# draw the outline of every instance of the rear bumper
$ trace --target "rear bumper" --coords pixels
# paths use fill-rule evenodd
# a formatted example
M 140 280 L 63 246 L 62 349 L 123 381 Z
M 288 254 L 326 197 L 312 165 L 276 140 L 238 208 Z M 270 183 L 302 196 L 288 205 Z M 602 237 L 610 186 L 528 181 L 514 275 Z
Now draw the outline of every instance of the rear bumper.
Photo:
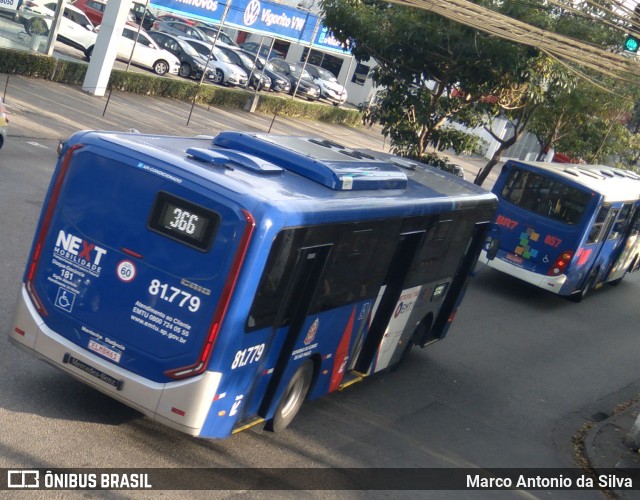
M 487 264 L 491 267 L 497 270 L 554 293 L 559 294 L 567 279 L 567 275 L 551 276 L 543 275 L 520 268 L 508 262 L 498 258 L 488 261 L 486 257 L 486 251 L 482 249 L 478 262 L 482 264 Z
M 150 418 L 189 435 L 198 436 L 209 412 L 213 399 L 220 384 L 222 373 L 206 372 L 200 376 L 181 381 L 166 383 L 157 383 L 132 373 L 71 342 L 46 326 L 42 318 L 34 307 L 23 284 L 9 337 L 13 344 L 67 373 L 77 379 L 113 398 L 141 412 Z

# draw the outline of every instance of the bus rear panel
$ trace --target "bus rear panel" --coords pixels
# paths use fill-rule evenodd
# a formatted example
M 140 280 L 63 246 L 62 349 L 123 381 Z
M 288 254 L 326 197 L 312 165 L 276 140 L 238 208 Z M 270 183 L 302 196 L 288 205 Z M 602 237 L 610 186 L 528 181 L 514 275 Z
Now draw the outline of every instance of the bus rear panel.
M 223 437 L 256 424 L 280 430 L 288 425 L 305 397 L 317 398 L 401 362 L 413 345 L 425 346 L 446 336 L 485 238 L 496 203 L 495 196 L 446 173 L 382 153 L 357 151 L 326 140 L 228 132 L 212 138 L 181 138 L 84 131 L 73 136 L 63 148 L 36 231 L 10 336 L 12 342 L 87 384 L 165 424 L 186 433 L 204 437 Z

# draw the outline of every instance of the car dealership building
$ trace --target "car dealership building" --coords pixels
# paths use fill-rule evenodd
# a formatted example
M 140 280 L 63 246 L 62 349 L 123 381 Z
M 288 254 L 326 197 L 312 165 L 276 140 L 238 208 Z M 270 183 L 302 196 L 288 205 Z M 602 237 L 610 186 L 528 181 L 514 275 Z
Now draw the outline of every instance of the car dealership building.
M 373 64 L 360 64 L 341 45 L 331 34 L 327 27 L 323 25 L 319 10 L 308 2 L 303 4 L 293 0 L 297 4 L 278 3 L 262 0 L 230 0 L 226 3 L 216 0 L 150 0 L 150 8 L 176 13 L 188 17 L 218 23 L 240 43 L 250 41 L 270 47 L 273 42 L 272 54 L 281 53 L 287 61 L 294 63 L 305 62 L 323 67 L 333 73 L 341 84 L 346 87 L 348 94 L 347 102 L 355 105 L 369 100 L 373 91 L 373 84 L 368 75 Z

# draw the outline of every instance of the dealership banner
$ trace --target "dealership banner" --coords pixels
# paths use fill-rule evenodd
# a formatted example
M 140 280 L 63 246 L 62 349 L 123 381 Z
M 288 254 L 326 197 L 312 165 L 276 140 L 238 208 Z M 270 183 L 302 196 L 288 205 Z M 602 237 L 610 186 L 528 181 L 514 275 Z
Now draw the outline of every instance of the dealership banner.
M 295 42 L 310 44 L 320 49 L 349 54 L 330 33 L 328 29 L 320 23 L 318 16 L 305 11 L 284 5 L 262 0 L 232 0 L 224 20 L 222 19 L 227 3 L 216 0 L 151 0 L 150 5 L 156 8 L 216 23 L 220 23 L 241 30 L 251 32 Z

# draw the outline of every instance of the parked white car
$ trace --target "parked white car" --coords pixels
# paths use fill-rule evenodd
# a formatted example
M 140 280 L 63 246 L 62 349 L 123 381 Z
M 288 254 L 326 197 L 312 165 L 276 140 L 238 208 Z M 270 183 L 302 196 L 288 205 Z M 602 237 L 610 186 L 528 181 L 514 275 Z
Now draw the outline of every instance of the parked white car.
M 57 40 L 84 52 L 86 59 L 90 59 L 97 37 L 97 31 L 84 12 L 71 5 L 66 5 L 57 36 Z M 27 32 L 31 35 L 48 35 L 58 5 L 57 2 L 49 2 L 45 3 L 38 0 L 26 0 L 20 8 L 18 14 Z
M 144 30 L 140 30 L 139 35 L 137 27 L 124 26 L 122 35 L 119 39 L 117 49 L 117 58 L 127 62 L 131 56 L 131 63 L 145 68 L 150 69 L 160 76 L 169 73 L 177 75 L 181 64 L 178 58 L 168 51 L 159 47 L 156 43 Z M 133 50 L 136 37 L 138 37 L 135 46 L 135 50 Z
M 210 63 L 215 67 L 215 71 L 208 76 L 214 83 L 238 86 L 245 86 L 248 81 L 247 73 L 241 68 L 233 63 L 226 54 L 222 52 L 218 46 L 213 47 L 212 52 L 212 45 L 194 39 L 182 38 L 186 41 L 202 55 L 207 58 L 211 55 Z
M 311 76 L 314 82 L 320 87 L 321 93 L 321 97 L 328 100 L 336 106 L 344 103 L 347 98 L 347 92 L 345 87 L 340 84 L 335 76 L 329 71 L 321 67 L 311 64 L 307 64 L 305 68 Z

